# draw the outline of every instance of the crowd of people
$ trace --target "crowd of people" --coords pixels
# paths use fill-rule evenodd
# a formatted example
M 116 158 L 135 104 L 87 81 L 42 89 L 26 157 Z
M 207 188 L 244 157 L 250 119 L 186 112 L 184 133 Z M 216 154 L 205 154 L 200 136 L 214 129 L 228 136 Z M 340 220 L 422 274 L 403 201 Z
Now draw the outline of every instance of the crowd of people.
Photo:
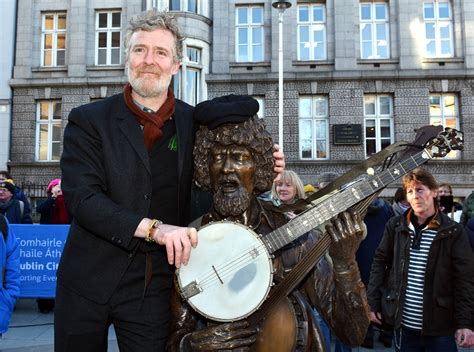
M 106 351 L 109 326 L 114 325 L 119 347 L 122 351 L 203 351 L 278 345 L 290 350 L 297 348 L 330 351 L 332 334 L 336 340 L 336 352 L 346 352 L 357 346 L 374 347 L 374 331 L 379 330 L 378 338 L 387 347 L 393 345 L 399 351 L 457 351 L 457 347 L 474 346 L 474 192 L 462 206 L 454 201 L 452 186 L 439 183 L 426 169 L 418 168 L 405 175 L 392 204 L 381 198 L 375 198 L 365 211 L 344 211 L 330 220 L 298 235 L 298 239 L 283 245 L 270 256 L 276 282 L 284 282 L 326 234 L 332 240 L 323 256 L 273 308 L 278 314 L 270 310 L 257 330 L 253 311 L 242 320 L 217 323 L 193 308 L 191 303 L 182 299 L 177 282 L 173 280 L 175 269 L 189 264 L 191 250 L 198 245 L 198 227 L 225 220 L 242 224 L 254 230 L 273 248 L 272 235 L 281 228 L 290 229 L 306 213 L 298 204 L 309 196 L 314 200 L 337 175 L 321 175 L 318 183 L 304 185 L 297 173 L 284 169 L 284 158 L 260 119 L 256 118 L 258 103 L 250 97 L 229 95 L 201 103 L 194 108 L 174 97 L 169 85 L 182 60 L 182 35 L 173 16 L 152 10 L 133 17 L 125 33 L 125 51 L 128 82 L 121 94 L 71 110 L 65 130 L 60 178 L 52 179 L 47 188 L 47 199 L 37 205 L 41 224 L 72 224 L 57 273 L 58 280 L 55 300 L 37 300 L 41 312 L 55 311 L 55 351 Z M 0 249 L 2 268 L 2 295 L 0 299 L 0 334 L 5 332 L 19 292 L 19 255 L 18 242 L 9 224 L 32 224 L 31 208 L 26 195 L 16 186 L 8 171 L 0 173 Z M 195 207 L 193 201 L 193 184 L 210 195 L 208 205 Z M 190 213 L 200 216 L 190 227 Z M 217 269 L 212 266 L 220 282 L 224 284 Z M 245 274 L 245 280 L 251 280 L 251 271 Z M 283 326 L 303 330 L 287 331 Z M 289 324 L 280 324 L 282 316 Z M 229 289 L 236 290 L 237 281 Z

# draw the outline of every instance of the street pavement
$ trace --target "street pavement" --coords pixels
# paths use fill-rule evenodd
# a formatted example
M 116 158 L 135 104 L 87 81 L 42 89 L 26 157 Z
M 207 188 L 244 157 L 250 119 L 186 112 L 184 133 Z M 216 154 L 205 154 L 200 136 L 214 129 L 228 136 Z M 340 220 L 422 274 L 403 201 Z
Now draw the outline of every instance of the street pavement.
M 16 307 L 11 320 L 9 329 L 0 340 L 0 352 L 51 352 L 55 349 L 53 348 L 54 332 L 54 313 L 43 314 L 38 311 L 35 299 L 21 299 L 17 301 Z M 111 327 L 109 334 L 109 344 L 108 351 L 115 352 L 119 351 L 114 331 Z
M 20 299 L 17 303 L 16 308 L 13 314 L 9 329 L 0 340 L 0 352 L 50 352 L 54 351 L 53 344 L 54 335 L 53 328 L 54 313 L 43 314 L 38 311 L 35 299 Z M 374 339 L 374 349 L 368 349 L 360 347 L 351 349 L 354 352 L 385 352 L 394 351 L 394 348 L 386 348 L 376 339 Z M 119 352 L 115 334 L 112 327 L 109 332 L 109 337 L 108 352 Z M 459 352 L 474 352 L 474 349 L 459 349 Z

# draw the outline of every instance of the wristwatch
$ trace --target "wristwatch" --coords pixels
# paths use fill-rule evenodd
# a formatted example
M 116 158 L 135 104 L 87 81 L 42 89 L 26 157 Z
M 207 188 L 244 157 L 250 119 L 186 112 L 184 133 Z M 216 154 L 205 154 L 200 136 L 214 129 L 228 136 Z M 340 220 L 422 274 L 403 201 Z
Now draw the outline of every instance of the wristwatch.
M 153 230 L 158 229 L 159 227 L 162 223 L 162 221 L 155 219 L 153 219 L 148 230 L 147 234 L 144 239 L 145 239 L 146 242 L 155 242 L 154 238 L 152 234 Z

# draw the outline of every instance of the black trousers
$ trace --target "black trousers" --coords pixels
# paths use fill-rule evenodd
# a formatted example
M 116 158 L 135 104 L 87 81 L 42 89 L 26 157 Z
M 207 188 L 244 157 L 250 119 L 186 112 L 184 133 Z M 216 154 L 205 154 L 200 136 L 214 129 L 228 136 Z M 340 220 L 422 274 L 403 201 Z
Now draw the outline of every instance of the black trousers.
M 145 254 L 139 251 L 136 255 L 113 295 L 106 304 L 99 304 L 84 297 L 58 283 L 57 289 L 54 326 L 55 334 L 55 352 L 62 352 L 106 352 L 108 344 L 108 329 L 113 323 L 120 352 L 137 351 L 164 351 L 168 332 L 169 308 L 169 300 L 172 283 L 172 271 L 162 253 L 153 251 L 153 276 L 144 294 L 145 276 Z

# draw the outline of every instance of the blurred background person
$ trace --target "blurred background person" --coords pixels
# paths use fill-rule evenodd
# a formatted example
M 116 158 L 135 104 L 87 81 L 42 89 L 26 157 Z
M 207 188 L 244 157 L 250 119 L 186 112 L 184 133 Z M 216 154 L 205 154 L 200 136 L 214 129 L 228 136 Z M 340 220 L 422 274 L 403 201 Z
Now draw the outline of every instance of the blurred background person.
M 466 225 L 471 218 L 474 218 L 474 190 L 465 200 L 463 204 L 463 208 L 461 218 L 461 224 Z
M 23 201 L 12 198 L 15 190 L 15 185 L 11 179 L 8 179 L 0 183 L 0 214 L 4 215 L 8 219 L 9 223 L 22 224 L 32 224 L 32 219 L 29 210 L 25 207 L 25 203 Z
M 383 199 L 376 197 L 369 206 L 366 214 L 364 218 L 364 222 L 367 228 L 367 236 L 360 244 L 359 248 L 356 253 L 356 260 L 358 264 L 362 281 L 366 287 L 368 286 L 371 267 L 375 252 L 383 236 L 385 226 L 389 219 L 395 214 L 394 211 L 389 203 Z M 374 327 L 372 323 L 369 327 L 365 340 L 361 346 L 371 349 L 374 347 Z M 385 347 L 392 347 L 392 333 L 386 331 L 380 330 L 378 338 L 380 342 L 382 342 Z
M 307 197 L 311 195 L 317 191 L 315 187 L 311 184 L 309 183 L 304 186 L 304 189 L 305 197 Z
M 27 197 L 21 188 L 16 185 L 14 181 L 9 172 L 5 170 L 1 170 L 0 173 L 0 183 L 5 181 L 7 180 L 11 180 L 14 186 L 13 194 L 13 198 L 23 202 L 27 213 L 31 214 L 31 210 L 30 203 Z
M 61 180 L 58 178 L 53 180 L 48 184 L 47 191 L 48 198 L 37 206 L 37 211 L 40 215 L 40 224 L 70 224 L 72 219 L 66 207 L 61 188 Z M 51 298 L 37 298 L 37 305 L 40 312 L 45 314 L 50 312 L 54 309 L 55 301 Z
M 468 236 L 471 246 L 474 252 L 474 218 L 470 218 L 472 219 L 469 219 L 465 227 L 465 231 L 467 236 Z
M 462 209 L 462 205 L 454 201 L 451 184 L 446 183 L 440 183 L 438 190 L 438 197 L 440 206 L 440 210 L 453 220 L 459 223 L 461 219 Z
M 0 270 L 1 274 L 0 299 L 0 337 L 7 331 L 16 300 L 18 299 L 20 291 L 20 259 L 18 242 L 13 232 L 9 226 L 8 221 L 4 216 L 0 214 Z
M 319 314 L 315 309 L 314 311 L 318 322 L 324 338 L 327 349 L 327 352 L 331 352 L 331 331 L 328 325 L 325 321 Z M 338 174 L 331 172 L 327 172 L 321 174 L 318 178 L 318 191 L 322 189 L 337 179 L 339 176 Z M 351 352 L 352 348 L 348 346 L 343 343 L 334 335 L 334 346 L 335 344 L 334 352 Z M 320 229 L 323 233 L 325 231 L 324 226 L 321 226 Z M 328 198 L 328 195 L 324 196 Z
M 410 205 L 406 199 L 406 193 L 404 188 L 403 187 L 399 187 L 396 191 L 394 197 L 393 203 L 392 204 L 392 208 L 395 216 L 396 215 L 401 215 L 405 213 L 410 207 Z
M 72 219 L 66 207 L 61 187 L 61 180 L 58 178 L 53 180 L 48 184 L 47 191 L 47 199 L 41 203 L 37 207 L 37 211 L 40 215 L 40 224 L 70 224 Z

